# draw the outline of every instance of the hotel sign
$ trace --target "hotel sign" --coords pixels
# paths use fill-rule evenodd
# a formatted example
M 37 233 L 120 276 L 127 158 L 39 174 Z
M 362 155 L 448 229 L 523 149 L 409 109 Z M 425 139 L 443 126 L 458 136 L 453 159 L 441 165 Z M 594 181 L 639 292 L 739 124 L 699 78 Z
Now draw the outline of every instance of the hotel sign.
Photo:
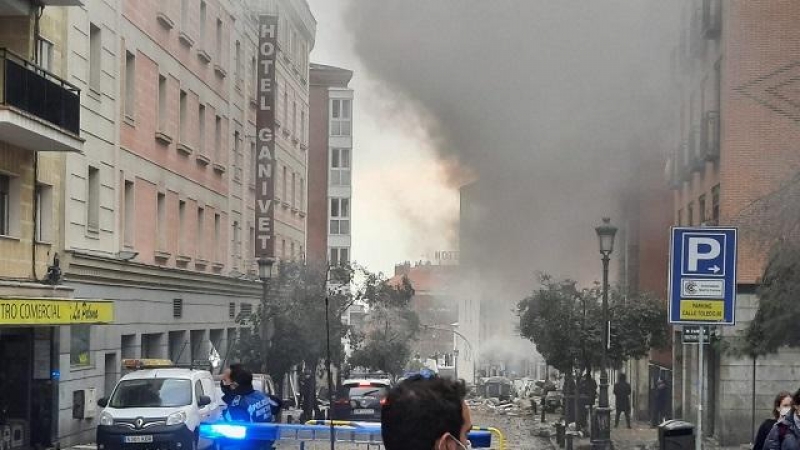
M 114 319 L 114 307 L 112 301 L 82 300 L 58 299 L 0 299 L 0 325 L 50 325 L 83 324 L 103 324 L 112 323 Z
M 257 139 L 255 214 L 256 229 L 255 254 L 257 259 L 275 257 L 274 222 L 275 163 L 275 90 L 278 17 L 270 15 L 259 15 L 258 74 L 258 109 L 256 117 Z

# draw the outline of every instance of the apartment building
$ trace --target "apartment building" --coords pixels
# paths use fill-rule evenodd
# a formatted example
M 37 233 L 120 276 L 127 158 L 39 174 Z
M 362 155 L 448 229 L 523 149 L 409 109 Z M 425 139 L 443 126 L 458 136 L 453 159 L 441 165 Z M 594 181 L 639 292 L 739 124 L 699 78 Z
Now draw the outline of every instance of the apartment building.
M 236 343 L 240 317 L 246 317 L 258 304 L 261 290 L 254 255 L 258 13 L 278 16 L 276 188 L 275 230 L 277 258 L 299 258 L 304 256 L 309 112 L 309 54 L 314 44 L 316 22 L 304 0 L 115 0 L 4 1 L 0 1 L 0 220 L 0 300 L 18 315 L 5 314 L 0 322 L 0 354 L 21 362 L 0 370 L 2 379 L 26 388 L 0 395 L 0 403 L 24 405 L 9 409 L 9 432 L 38 439 L 13 444 L 24 448 L 33 444 L 66 446 L 93 441 L 97 412 L 90 400 L 106 395 L 119 376 L 122 358 L 169 358 L 182 363 L 207 358 L 213 346 L 225 358 Z M 93 320 L 71 320 L 77 307 L 92 309 Z M 52 284 L 41 283 L 48 275 Z
M 747 209 L 752 203 L 783 186 L 797 174 L 800 155 L 796 148 L 800 132 L 796 83 L 800 56 L 800 3 L 789 1 L 746 1 L 694 0 L 686 4 L 681 40 L 674 52 L 675 80 L 683 93 L 679 117 L 681 125 L 667 169 L 667 178 L 673 190 L 674 208 L 673 224 L 686 226 L 711 225 L 740 225 L 737 276 L 737 327 L 720 327 L 723 337 L 731 337 L 746 326 L 755 313 L 758 303 L 757 289 L 764 268 L 765 251 L 758 233 L 749 225 L 760 221 L 746 220 Z M 736 358 L 710 345 L 705 353 L 704 434 L 715 436 L 723 446 L 746 443 L 752 439 L 751 420 L 768 416 L 772 397 L 777 391 L 795 389 L 798 351 L 786 349 L 777 354 L 753 360 Z M 700 397 L 697 392 L 697 346 L 681 345 L 680 336 L 676 331 L 674 351 L 675 384 L 674 409 L 694 421 Z
M 352 133 L 352 111 L 354 92 L 348 86 L 353 74 L 350 70 L 319 64 L 312 64 L 310 73 L 311 85 L 310 103 L 311 107 L 311 133 L 309 163 L 308 258 L 312 261 L 327 261 L 335 265 L 349 263 L 352 257 L 351 236 L 353 142 Z

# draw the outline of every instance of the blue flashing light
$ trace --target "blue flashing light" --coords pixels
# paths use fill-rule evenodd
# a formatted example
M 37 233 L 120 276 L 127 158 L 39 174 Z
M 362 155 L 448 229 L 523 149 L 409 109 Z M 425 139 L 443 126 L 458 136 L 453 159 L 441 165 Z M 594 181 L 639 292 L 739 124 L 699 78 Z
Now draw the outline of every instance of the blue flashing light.
M 225 438 L 232 439 L 245 439 L 247 434 L 247 428 L 241 425 L 225 424 L 211 424 L 210 427 L 210 434 Z
M 61 380 L 60 379 L 60 370 L 53 370 L 51 373 L 51 379 L 55 381 Z

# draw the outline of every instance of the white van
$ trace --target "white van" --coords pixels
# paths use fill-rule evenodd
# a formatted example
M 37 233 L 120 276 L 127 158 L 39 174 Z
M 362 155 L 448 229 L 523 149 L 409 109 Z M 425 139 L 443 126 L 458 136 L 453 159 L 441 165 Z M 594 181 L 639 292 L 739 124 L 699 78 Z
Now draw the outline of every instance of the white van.
M 98 450 L 124 450 L 130 448 L 154 447 L 176 450 L 193 450 L 211 447 L 213 442 L 199 439 L 199 424 L 219 421 L 222 411 L 220 398 L 216 391 L 213 377 L 209 371 L 182 368 L 158 367 L 138 370 L 122 377 L 109 397 L 100 399 L 97 404 L 104 408 L 99 417 L 97 432 Z

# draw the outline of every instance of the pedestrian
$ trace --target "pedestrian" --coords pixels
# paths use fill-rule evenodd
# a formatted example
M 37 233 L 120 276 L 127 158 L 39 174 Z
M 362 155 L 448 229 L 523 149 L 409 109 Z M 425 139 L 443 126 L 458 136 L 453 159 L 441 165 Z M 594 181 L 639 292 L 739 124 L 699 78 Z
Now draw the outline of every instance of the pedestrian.
M 597 385 L 595 381 L 592 377 L 589 369 L 588 369 L 579 383 L 579 412 L 578 410 L 579 425 L 582 429 L 586 429 L 588 425 L 588 420 L 591 408 L 594 406 L 597 394 Z
M 783 416 L 778 418 L 776 423 L 770 431 L 764 443 L 763 450 L 800 450 L 800 389 L 792 397 L 792 408 Z
M 229 366 L 223 373 L 220 383 L 220 387 L 223 394 L 222 399 L 225 404 L 228 406 L 235 396 L 234 391 L 236 388 L 236 384 L 234 380 L 235 374 L 242 370 L 243 366 L 237 362 Z
M 754 440 L 753 450 L 763 450 L 765 442 L 770 431 L 779 420 L 790 412 L 792 408 L 792 395 L 788 392 L 782 391 L 774 398 L 772 413 L 772 418 L 769 418 L 764 421 L 759 428 Z
M 613 392 L 615 396 L 616 416 L 615 423 L 615 427 L 619 426 L 620 415 L 624 413 L 626 419 L 627 427 L 631 429 L 630 412 L 631 406 L 630 402 L 631 388 L 630 384 L 626 380 L 626 376 L 623 372 L 619 377 L 618 381 L 614 384 Z
M 657 382 L 655 393 L 655 398 L 654 423 L 657 425 L 667 420 L 669 415 L 668 411 L 669 401 L 669 389 L 667 383 L 663 378 L 659 378 Z
M 463 382 L 443 378 L 430 374 L 422 374 L 409 377 L 390 390 L 382 407 L 381 416 L 381 425 L 384 450 L 465 450 L 470 444 L 467 438 L 468 433 L 472 426 L 470 410 L 465 401 L 466 389 Z

